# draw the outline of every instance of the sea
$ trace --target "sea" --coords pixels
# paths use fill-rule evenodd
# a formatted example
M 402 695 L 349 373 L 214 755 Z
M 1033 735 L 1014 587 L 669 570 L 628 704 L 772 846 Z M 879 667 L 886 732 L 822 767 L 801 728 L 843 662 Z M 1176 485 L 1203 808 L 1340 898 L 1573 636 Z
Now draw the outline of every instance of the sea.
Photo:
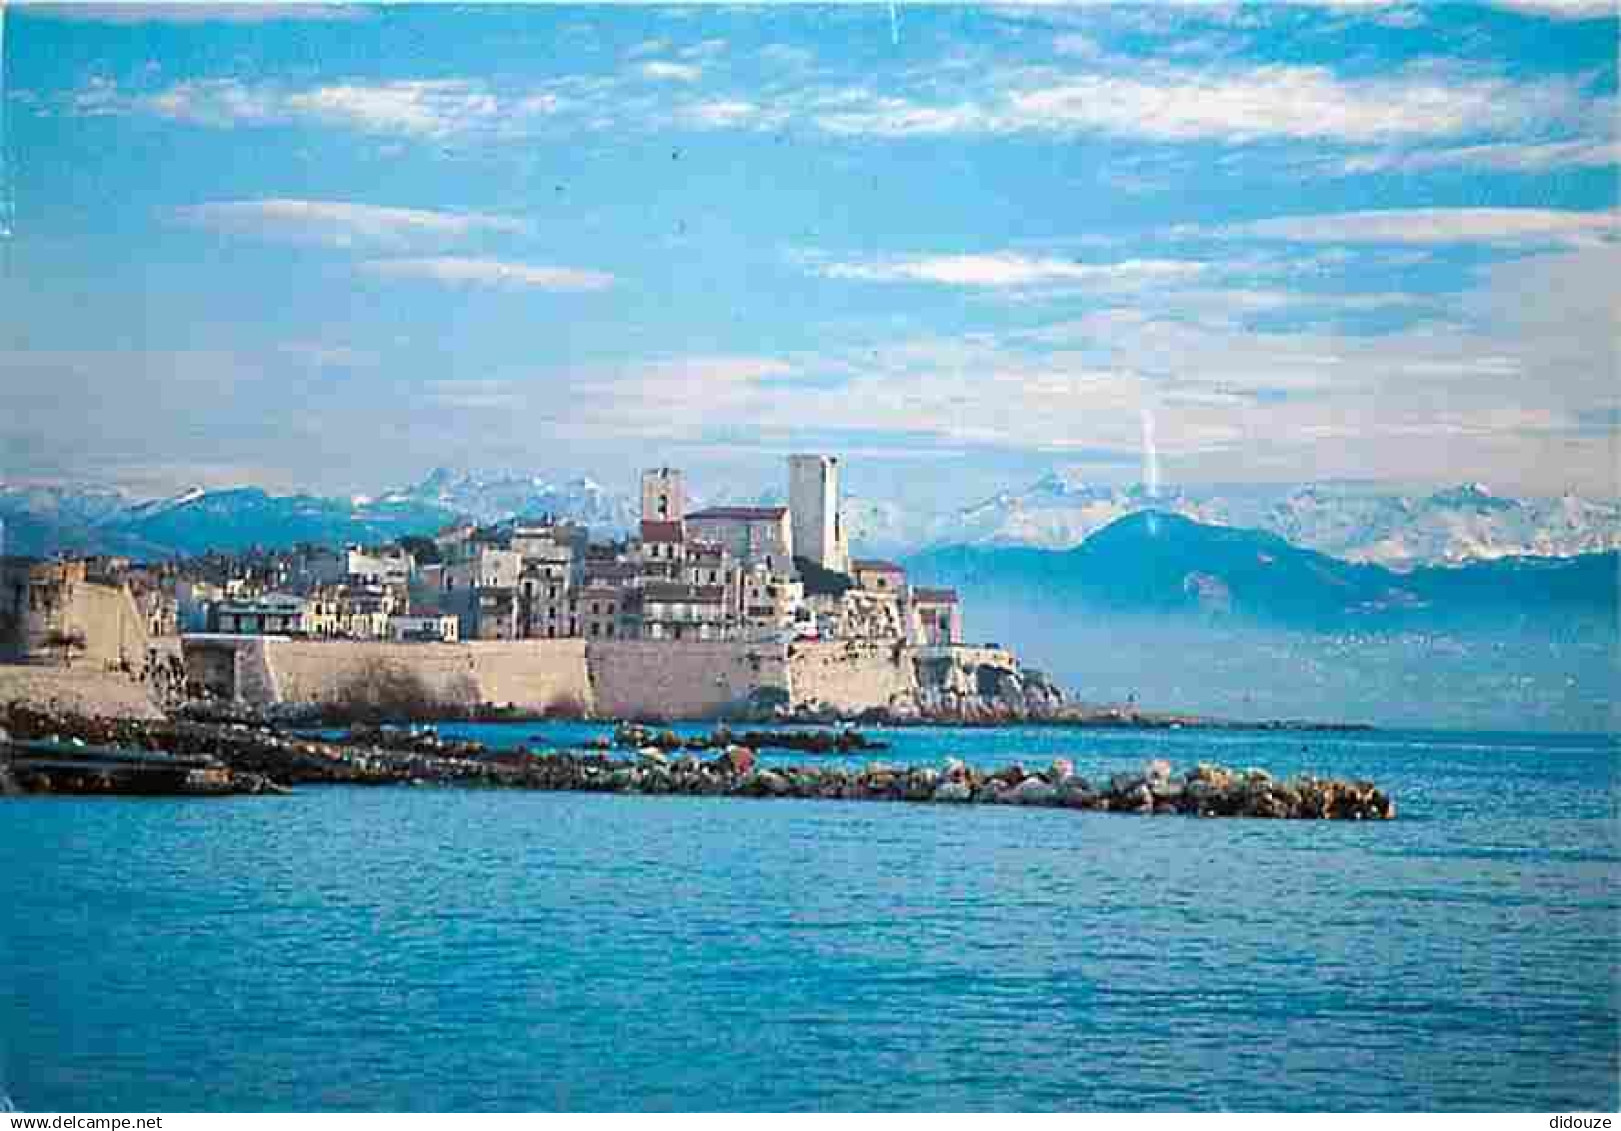
M 546 793 L 439 787 L 308 787 L 289 797 L 166 799 L 34 797 L 0 800 L 0 1101 L 24 1111 L 387 1110 L 1611 1110 L 1621 1104 L 1621 858 L 1615 737 L 1413 731 L 1293 732 L 915 728 L 866 732 L 892 748 L 859 761 L 1046 765 L 1061 756 L 1093 776 L 1163 759 L 1373 779 L 1395 796 L 1399 818 L 1387 823 L 1212 820 L 1001 807 Z M 608 732 L 603 726 L 523 723 L 443 727 L 499 746 L 557 747 Z

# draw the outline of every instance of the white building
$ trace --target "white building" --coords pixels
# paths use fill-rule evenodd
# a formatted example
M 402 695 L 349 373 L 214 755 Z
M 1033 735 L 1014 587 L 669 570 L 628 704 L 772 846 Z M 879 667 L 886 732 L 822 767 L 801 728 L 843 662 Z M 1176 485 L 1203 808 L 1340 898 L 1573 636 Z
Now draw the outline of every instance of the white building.
M 724 506 L 705 509 L 686 516 L 686 527 L 691 539 L 720 545 L 737 562 L 745 566 L 763 565 L 772 572 L 782 576 L 792 576 L 793 570 L 792 559 L 796 552 L 795 536 L 788 508 Z
M 837 457 L 807 454 L 789 456 L 789 491 L 794 553 L 824 568 L 846 574 L 849 567 L 848 547 L 839 507 L 839 463 Z
M 643 521 L 670 522 L 680 522 L 684 517 L 685 497 L 683 475 L 681 470 L 665 467 L 642 471 L 642 484 L 641 517 Z

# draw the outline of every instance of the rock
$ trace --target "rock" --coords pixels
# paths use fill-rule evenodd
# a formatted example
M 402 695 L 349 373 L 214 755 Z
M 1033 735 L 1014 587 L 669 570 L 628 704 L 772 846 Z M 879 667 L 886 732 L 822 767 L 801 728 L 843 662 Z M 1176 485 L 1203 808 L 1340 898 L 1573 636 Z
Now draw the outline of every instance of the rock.
M 1100 796 L 1079 779 L 1071 779 L 1058 788 L 1058 802 L 1065 807 L 1081 809 L 1097 808 Z
M 746 775 L 752 770 L 756 762 L 755 752 L 747 747 L 739 746 L 729 746 L 713 763 L 723 770 L 736 775 Z
M 1118 795 L 1127 795 L 1144 783 L 1143 775 L 1130 773 L 1116 773 L 1109 778 L 1109 792 Z
M 1037 777 L 1029 777 L 1007 792 L 1007 799 L 1013 803 L 1025 805 L 1052 805 L 1057 799 L 1057 791 L 1054 786 Z
M 790 792 L 789 782 L 782 775 L 770 770 L 761 770 L 752 777 L 756 786 L 772 796 L 783 796 Z
M 939 785 L 932 794 L 932 800 L 936 802 L 953 803 L 967 803 L 973 799 L 973 790 L 965 783 L 959 780 L 950 780 Z

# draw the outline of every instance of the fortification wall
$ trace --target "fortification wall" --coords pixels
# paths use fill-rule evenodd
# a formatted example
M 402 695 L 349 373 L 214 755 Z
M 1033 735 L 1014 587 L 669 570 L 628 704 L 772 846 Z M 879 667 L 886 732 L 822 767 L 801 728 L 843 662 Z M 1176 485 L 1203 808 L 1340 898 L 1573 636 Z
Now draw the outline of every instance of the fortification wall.
M 708 643 L 645 641 L 590 641 L 586 653 L 598 716 L 616 718 L 710 718 L 736 711 L 758 692 L 775 692 L 786 701 L 790 685 L 785 645 L 772 643 Z
M 272 700 L 287 703 L 373 703 L 396 697 L 460 708 L 484 704 L 509 705 L 532 712 L 589 710 L 592 704 L 583 640 L 398 644 L 352 641 L 315 642 L 268 639 L 261 642 Z M 243 697 L 255 702 L 266 700 L 243 689 Z
M 824 707 L 843 712 L 856 712 L 877 707 L 903 710 L 916 705 L 917 679 L 910 649 L 898 642 L 852 641 L 796 642 L 789 649 L 793 706 L 798 707 Z
M 1 606 L 5 614 L 0 629 L 0 660 L 58 666 L 64 662 L 104 670 L 126 664 L 137 668 L 145 661 L 148 637 L 146 622 L 126 586 L 85 579 L 83 568 L 75 563 L 13 563 L 4 571 L 3 584 L 13 589 Z M 77 641 L 65 648 L 62 641 Z
M 536 713 L 591 714 L 600 718 L 701 719 L 778 706 L 853 714 L 875 708 L 913 716 L 920 709 L 952 715 L 1026 703 L 1027 691 L 1015 658 L 1003 648 L 912 648 L 896 642 L 857 641 L 779 643 L 547 640 L 413 644 L 212 636 L 185 639 L 187 678 L 219 695 L 257 704 L 313 704 L 371 710 L 384 716 L 442 709 L 447 715 L 490 703 Z
M 21 702 L 39 708 L 92 716 L 143 719 L 161 718 L 161 712 L 141 684 L 123 673 L 92 669 L 89 665 L 79 665 L 69 669 L 32 665 L 7 665 L 0 665 L 0 707 L 13 702 Z

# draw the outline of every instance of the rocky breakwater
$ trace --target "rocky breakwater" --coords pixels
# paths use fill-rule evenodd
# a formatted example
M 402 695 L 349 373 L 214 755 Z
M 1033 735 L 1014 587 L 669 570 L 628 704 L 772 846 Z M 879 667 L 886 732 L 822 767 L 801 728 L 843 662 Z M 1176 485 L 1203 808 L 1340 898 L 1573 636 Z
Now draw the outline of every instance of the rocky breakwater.
M 3 720 L 17 739 L 50 739 L 111 747 L 131 752 L 156 752 L 178 757 L 206 757 L 223 769 L 210 792 L 273 792 L 262 788 L 249 788 L 256 780 L 275 785 L 328 784 L 388 785 L 417 781 L 453 782 L 473 784 L 499 782 L 505 767 L 473 756 L 484 751 L 478 744 L 442 744 L 425 751 L 320 739 L 269 727 L 176 720 L 153 721 L 88 717 L 13 705 Z
M 995 804 L 1145 814 L 1284 819 L 1388 820 L 1396 816 L 1393 800 L 1372 783 L 1305 776 L 1281 782 L 1259 768 L 1240 771 L 1203 763 L 1178 774 L 1163 760 L 1094 783 L 1076 773 L 1068 759 L 1034 772 L 1016 764 L 988 771 L 951 758 L 938 766 L 904 766 L 875 762 L 857 767 L 840 762 L 794 765 L 764 765 L 753 748 L 735 743 L 716 750 L 666 749 L 651 743 L 619 758 L 602 751 L 536 753 L 526 749 L 492 751 L 475 742 L 444 740 L 431 731 L 365 730 L 335 741 L 239 724 L 93 719 L 14 707 L 3 721 L 18 739 L 50 738 L 181 757 L 205 756 L 245 782 L 258 779 L 281 786 L 304 783 L 477 785 L 542 790 L 958 804 Z
M 841 755 L 856 752 L 880 751 L 889 748 L 887 743 L 869 739 L 858 731 L 848 728 L 812 730 L 733 731 L 723 726 L 705 735 L 682 736 L 671 730 L 658 730 L 641 724 L 627 723 L 616 728 L 612 741 L 613 746 L 635 748 L 656 747 L 662 750 L 708 750 L 742 746 L 753 750 L 782 749 L 821 755 Z
M 951 758 L 941 767 L 905 767 L 876 762 L 857 769 L 841 765 L 762 766 L 751 749 L 737 745 L 706 761 L 690 751 L 675 756 L 649 745 L 631 762 L 598 756 L 553 755 L 538 759 L 524 771 L 541 788 L 649 794 L 676 794 L 956 804 L 1001 804 L 1125 813 L 1284 819 L 1388 820 L 1396 816 L 1393 800 L 1371 783 L 1304 777 L 1280 782 L 1262 770 L 1237 771 L 1204 763 L 1178 775 L 1164 762 L 1154 762 L 1138 772 L 1116 774 L 1096 785 L 1075 774 L 1070 762 L 1060 759 L 1044 770 L 1032 772 L 1017 764 L 987 772 Z

